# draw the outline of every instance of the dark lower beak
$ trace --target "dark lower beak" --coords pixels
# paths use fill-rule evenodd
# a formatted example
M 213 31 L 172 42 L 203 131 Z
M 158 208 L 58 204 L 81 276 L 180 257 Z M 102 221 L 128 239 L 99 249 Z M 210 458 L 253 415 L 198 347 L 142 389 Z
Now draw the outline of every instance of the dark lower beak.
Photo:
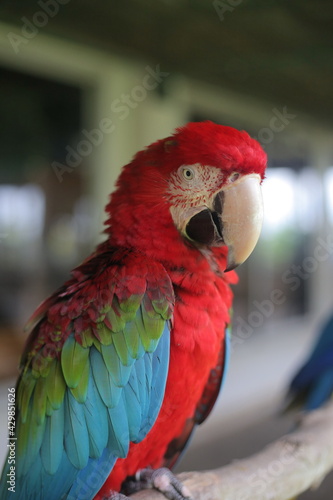
M 200 244 L 208 246 L 215 246 L 219 243 L 223 243 L 221 219 L 219 214 L 208 209 L 205 209 L 193 216 L 189 221 L 186 227 L 186 235 L 193 241 Z

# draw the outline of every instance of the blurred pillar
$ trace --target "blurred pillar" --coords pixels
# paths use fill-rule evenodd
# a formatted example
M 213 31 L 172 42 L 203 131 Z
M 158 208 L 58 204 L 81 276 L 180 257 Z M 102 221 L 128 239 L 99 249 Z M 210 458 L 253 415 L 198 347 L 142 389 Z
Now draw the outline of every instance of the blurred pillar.
M 333 161 L 332 134 L 326 129 L 317 128 L 311 136 L 311 142 L 312 164 L 317 170 L 320 176 L 321 182 L 322 217 L 318 222 L 314 244 L 314 258 L 316 258 L 316 248 L 320 248 L 318 255 L 320 260 L 316 270 L 313 274 L 312 279 L 310 302 L 310 309 L 319 322 L 322 321 L 324 316 L 333 311 L 332 285 L 333 279 L 333 244 L 333 229 L 330 224 L 327 211 L 327 207 L 325 197 L 325 180 L 324 176 L 328 168 L 333 166 Z

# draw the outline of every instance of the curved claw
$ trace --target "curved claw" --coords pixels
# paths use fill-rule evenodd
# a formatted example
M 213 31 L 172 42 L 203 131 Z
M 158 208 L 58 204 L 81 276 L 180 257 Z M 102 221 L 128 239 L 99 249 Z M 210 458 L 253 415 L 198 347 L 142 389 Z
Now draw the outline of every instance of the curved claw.
M 183 485 L 171 471 L 164 467 L 155 470 L 150 468 L 143 469 L 137 472 L 136 478 L 145 488 L 154 488 L 165 495 L 164 496 L 170 500 L 191 500 L 191 495 L 187 487 Z

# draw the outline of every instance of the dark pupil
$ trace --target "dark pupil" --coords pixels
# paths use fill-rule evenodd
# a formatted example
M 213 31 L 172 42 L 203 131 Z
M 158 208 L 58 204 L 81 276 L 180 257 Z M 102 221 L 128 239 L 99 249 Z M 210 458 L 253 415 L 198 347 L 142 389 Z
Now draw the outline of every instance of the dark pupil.
M 191 173 L 188 169 L 186 172 L 186 176 L 189 177 L 191 177 Z

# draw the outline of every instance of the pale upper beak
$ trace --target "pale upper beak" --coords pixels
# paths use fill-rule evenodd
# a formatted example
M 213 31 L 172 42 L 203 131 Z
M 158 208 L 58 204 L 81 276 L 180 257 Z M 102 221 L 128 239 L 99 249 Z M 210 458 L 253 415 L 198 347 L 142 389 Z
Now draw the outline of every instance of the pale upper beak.
M 257 174 L 249 174 L 240 177 L 235 181 L 223 187 L 213 198 L 211 207 L 204 207 L 187 221 L 185 232 L 186 236 L 194 242 L 202 245 L 213 246 L 221 246 L 226 245 L 228 249 L 227 264 L 226 271 L 230 271 L 246 260 L 252 252 L 258 240 L 261 230 L 263 218 L 263 206 L 260 182 L 262 178 Z

